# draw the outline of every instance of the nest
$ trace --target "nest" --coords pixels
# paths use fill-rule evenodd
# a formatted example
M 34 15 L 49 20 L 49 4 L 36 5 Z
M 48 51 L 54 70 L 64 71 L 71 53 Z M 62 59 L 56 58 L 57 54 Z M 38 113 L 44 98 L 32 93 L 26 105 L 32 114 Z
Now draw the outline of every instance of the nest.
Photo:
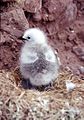
M 28 90 L 23 89 L 21 85 L 20 84 L 20 79 L 18 75 L 12 72 L 10 72 L 0 71 L 0 116 L 2 120 L 48 120 L 83 120 L 84 118 L 84 80 L 83 80 L 78 77 L 74 75 L 69 71 L 65 71 L 60 73 L 57 79 L 53 84 L 53 86 L 46 90 L 42 91 L 41 91 L 34 89 L 26 89 Z M 73 89 L 69 90 L 67 90 L 66 83 L 67 81 L 74 82 L 72 83 L 76 85 L 75 86 Z

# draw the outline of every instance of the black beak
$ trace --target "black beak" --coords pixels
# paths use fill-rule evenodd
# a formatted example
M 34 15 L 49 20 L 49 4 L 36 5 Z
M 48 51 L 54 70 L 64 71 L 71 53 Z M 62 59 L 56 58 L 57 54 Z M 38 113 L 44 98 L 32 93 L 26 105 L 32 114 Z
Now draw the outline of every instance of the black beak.
M 27 40 L 21 36 L 21 37 L 18 38 L 21 40 Z

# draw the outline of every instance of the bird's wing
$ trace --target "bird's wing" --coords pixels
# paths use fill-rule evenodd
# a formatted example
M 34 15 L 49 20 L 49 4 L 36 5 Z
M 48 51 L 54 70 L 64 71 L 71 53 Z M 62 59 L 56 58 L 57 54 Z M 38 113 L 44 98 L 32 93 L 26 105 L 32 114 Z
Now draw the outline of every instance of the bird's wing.
M 56 61 L 56 57 L 52 49 L 51 48 L 49 49 L 48 50 L 45 54 L 45 57 L 47 61 L 54 62 Z

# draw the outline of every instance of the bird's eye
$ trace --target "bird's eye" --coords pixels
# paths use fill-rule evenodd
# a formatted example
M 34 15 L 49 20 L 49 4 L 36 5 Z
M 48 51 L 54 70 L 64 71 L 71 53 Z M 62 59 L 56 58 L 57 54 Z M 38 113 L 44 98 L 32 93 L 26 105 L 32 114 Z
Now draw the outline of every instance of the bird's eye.
M 28 36 L 28 39 L 30 39 L 30 36 Z

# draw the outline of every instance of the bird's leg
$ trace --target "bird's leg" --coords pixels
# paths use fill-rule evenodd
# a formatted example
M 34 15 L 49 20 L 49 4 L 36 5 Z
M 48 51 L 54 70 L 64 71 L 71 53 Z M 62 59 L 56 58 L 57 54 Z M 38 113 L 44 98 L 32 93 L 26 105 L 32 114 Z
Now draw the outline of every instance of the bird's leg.
M 22 87 L 25 89 L 31 89 L 32 88 L 32 84 L 31 84 L 29 79 L 25 79 L 23 78 L 21 82 Z

